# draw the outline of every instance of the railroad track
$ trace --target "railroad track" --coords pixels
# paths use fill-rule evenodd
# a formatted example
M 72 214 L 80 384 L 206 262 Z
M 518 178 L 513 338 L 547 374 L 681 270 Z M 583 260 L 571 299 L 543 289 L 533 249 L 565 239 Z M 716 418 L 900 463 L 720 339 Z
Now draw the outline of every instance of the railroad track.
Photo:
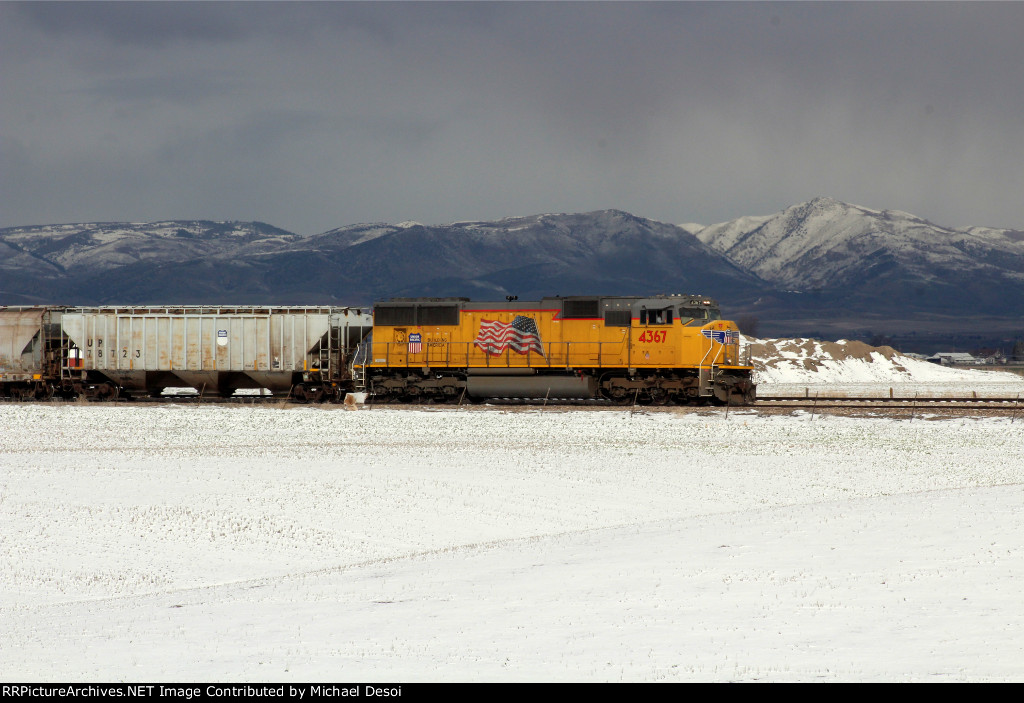
M 858 397 L 762 396 L 751 406 L 732 406 L 731 410 L 752 409 L 807 409 L 811 410 L 850 409 L 877 410 L 920 410 L 925 411 L 974 409 L 1020 411 L 1024 418 L 1024 399 L 1019 396 L 1008 397 L 978 397 L 973 396 L 887 397 L 882 396 Z M 227 397 L 187 395 L 167 395 L 158 397 L 143 396 L 108 400 L 40 401 L 0 399 L 0 403 L 41 402 L 60 402 L 71 404 L 195 405 L 223 404 L 232 405 L 305 405 L 282 397 L 249 395 Z M 495 398 L 485 401 L 487 405 L 537 407 L 543 406 L 606 409 L 654 409 L 727 410 L 726 406 L 716 405 L 689 406 L 669 405 L 615 405 L 603 400 L 569 399 L 527 399 Z M 371 403 L 367 406 L 388 408 L 446 407 L 432 404 Z
M 1012 405 L 1021 404 L 1021 396 L 1005 397 L 949 396 L 923 397 L 842 397 L 768 396 L 758 398 L 757 405 L 764 406 L 803 407 L 848 405 L 859 407 L 904 407 L 915 404 L 920 406 L 949 405 L 974 406 L 995 405 Z
M 935 416 L 1006 416 L 1016 419 L 1018 415 L 1024 416 L 1024 407 L 1019 396 L 1009 397 L 849 397 L 809 398 L 805 396 L 777 396 L 759 398 L 754 408 L 769 412 L 789 412 L 795 410 L 809 411 L 813 417 L 813 413 L 844 414 L 879 414 L 912 419 L 920 413 Z

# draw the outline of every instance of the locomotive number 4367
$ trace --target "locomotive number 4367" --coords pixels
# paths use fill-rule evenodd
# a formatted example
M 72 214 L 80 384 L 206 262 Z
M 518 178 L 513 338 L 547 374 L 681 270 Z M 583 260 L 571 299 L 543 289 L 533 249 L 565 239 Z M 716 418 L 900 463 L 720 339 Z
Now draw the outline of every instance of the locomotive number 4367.
M 647 330 L 640 334 L 638 340 L 639 342 L 660 343 L 665 341 L 667 336 L 667 331 L 663 330 Z

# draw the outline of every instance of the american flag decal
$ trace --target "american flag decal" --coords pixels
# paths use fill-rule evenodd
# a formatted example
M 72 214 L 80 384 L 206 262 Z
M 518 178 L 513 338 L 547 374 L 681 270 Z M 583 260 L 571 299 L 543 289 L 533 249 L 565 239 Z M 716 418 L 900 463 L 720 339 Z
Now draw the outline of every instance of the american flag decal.
M 706 337 L 720 344 L 733 344 L 738 343 L 739 339 L 737 332 L 729 330 L 702 330 L 702 334 Z
M 544 356 L 539 331 L 535 320 L 525 316 L 516 316 L 511 324 L 498 321 L 481 320 L 479 332 L 473 343 L 487 353 L 494 356 L 502 354 L 508 347 L 520 354 L 526 354 L 532 351 Z

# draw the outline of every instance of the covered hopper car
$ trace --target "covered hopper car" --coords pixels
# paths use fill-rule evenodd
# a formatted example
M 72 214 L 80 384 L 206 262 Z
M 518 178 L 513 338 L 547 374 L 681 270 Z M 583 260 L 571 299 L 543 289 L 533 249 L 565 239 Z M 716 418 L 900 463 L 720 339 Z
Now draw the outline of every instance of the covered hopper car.
M 239 389 L 264 389 L 301 400 L 324 400 L 342 397 L 351 387 L 351 356 L 372 325 L 369 311 L 350 308 L 322 307 L 137 306 L 133 307 L 0 307 L 0 396 L 19 398 L 77 397 L 112 398 L 139 394 L 160 395 L 167 387 L 190 387 L 206 395 L 229 396 Z

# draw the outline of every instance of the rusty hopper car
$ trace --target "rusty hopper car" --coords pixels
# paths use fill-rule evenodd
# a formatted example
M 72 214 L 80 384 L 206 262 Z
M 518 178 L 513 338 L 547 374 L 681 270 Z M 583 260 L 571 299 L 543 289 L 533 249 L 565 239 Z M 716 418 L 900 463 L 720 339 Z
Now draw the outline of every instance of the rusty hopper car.
M 361 310 L 329 307 L 223 307 L 199 306 L 165 307 L 136 306 L 128 307 L 0 309 L 0 343 L 20 351 L 20 383 L 0 388 L 8 396 L 58 394 L 65 397 L 88 396 L 107 398 L 140 393 L 158 395 L 167 387 L 191 387 L 205 394 L 232 395 L 237 389 L 256 388 L 302 400 L 325 400 L 339 398 L 351 387 L 350 362 L 353 351 L 372 325 L 369 314 Z M 31 361 L 34 386 L 23 378 Z
M 465 397 L 604 398 L 615 403 L 696 403 L 749 404 L 756 398 L 749 359 L 741 359 L 738 328 L 733 322 L 722 320 L 717 302 L 704 296 L 676 295 L 648 297 L 553 297 L 534 302 L 473 302 L 463 298 L 394 299 L 374 305 L 373 334 L 356 356 L 353 375 L 375 399 L 407 401 L 425 398 L 454 402 Z

